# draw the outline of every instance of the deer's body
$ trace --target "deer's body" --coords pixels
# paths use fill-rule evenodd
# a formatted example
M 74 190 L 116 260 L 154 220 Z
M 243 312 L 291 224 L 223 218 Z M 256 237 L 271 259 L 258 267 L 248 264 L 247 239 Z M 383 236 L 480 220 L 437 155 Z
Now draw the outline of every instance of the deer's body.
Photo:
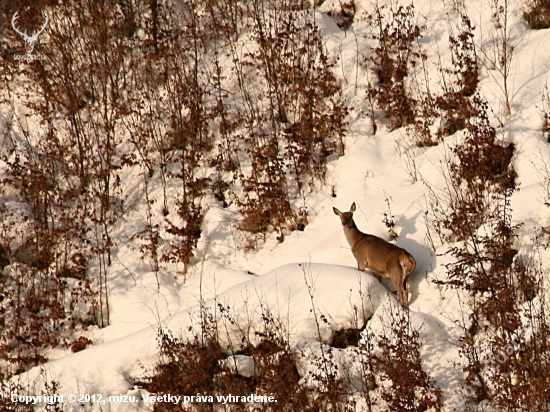
M 367 268 L 379 276 L 390 279 L 396 288 L 397 292 L 401 299 L 404 306 L 408 305 L 408 297 L 406 287 L 406 281 L 411 272 L 416 268 L 416 261 L 407 251 L 376 236 L 361 232 L 357 227 L 353 219 L 353 214 L 356 209 L 355 203 L 353 203 L 349 212 L 340 212 L 337 208 L 333 208 L 334 213 L 340 217 L 346 238 L 351 248 L 353 254 L 357 262 L 358 270 L 363 271 Z

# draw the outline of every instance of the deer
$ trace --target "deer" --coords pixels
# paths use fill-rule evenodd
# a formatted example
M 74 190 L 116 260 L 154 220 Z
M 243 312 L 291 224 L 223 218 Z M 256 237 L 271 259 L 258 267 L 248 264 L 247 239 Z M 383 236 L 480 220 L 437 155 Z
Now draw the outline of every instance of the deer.
M 382 276 L 391 280 L 395 287 L 404 307 L 408 307 L 408 295 L 406 285 L 406 281 L 409 275 L 414 271 L 416 264 L 414 257 L 405 250 L 376 236 L 361 232 L 357 227 L 353 219 L 353 215 L 356 210 L 355 201 L 348 212 L 342 212 L 333 206 L 334 213 L 340 217 L 346 239 L 357 262 L 358 270 L 363 272 L 366 268 L 372 271 L 380 281 Z

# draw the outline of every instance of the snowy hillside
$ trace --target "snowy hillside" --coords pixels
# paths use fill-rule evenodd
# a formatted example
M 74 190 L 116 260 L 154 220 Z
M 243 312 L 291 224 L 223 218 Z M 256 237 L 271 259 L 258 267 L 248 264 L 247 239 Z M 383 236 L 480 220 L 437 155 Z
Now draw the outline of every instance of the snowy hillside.
M 550 64 L 550 30 L 531 28 L 525 18 L 534 10 L 550 14 L 545 1 L 498 0 L 389 2 L 326 0 L 312 9 L 294 2 L 265 1 L 261 6 L 230 0 L 219 2 L 185 2 L 172 9 L 129 1 L 106 2 L 88 22 L 90 10 L 77 2 L 51 3 L 24 10 L 11 26 L 15 6 L 2 8 L 3 88 L 0 99 L 0 170 L 3 176 L 0 203 L 0 317 L 0 402 L 0 410 L 117 411 L 190 410 L 446 410 L 548 410 L 549 309 L 550 99 L 546 78 Z M 360 273 L 333 206 L 346 213 L 355 201 L 358 230 L 389 240 L 412 254 L 417 266 L 408 279 L 409 308 L 403 308 L 389 278 L 378 281 L 370 270 Z M 13 27 L 40 27 L 44 14 L 49 20 L 32 51 Z M 209 386 L 184 375 L 210 376 L 200 344 L 217 353 Z M 234 19 L 236 33 L 213 35 L 226 29 L 211 10 Z M 104 16 L 113 16 L 103 43 L 100 34 Z M 45 56 L 26 63 L 14 55 Z M 175 21 L 184 28 L 177 35 L 169 31 Z M 70 59 L 76 49 L 90 58 Z M 132 33 L 120 35 L 112 28 L 125 28 Z M 32 312 L 31 298 L 43 306 Z M 289 358 L 292 369 L 278 369 Z

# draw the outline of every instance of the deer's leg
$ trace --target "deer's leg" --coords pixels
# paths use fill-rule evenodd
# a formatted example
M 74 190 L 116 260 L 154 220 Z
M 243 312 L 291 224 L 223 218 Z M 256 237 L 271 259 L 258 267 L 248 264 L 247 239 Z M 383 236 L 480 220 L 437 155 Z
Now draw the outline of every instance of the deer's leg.
M 396 290 L 397 295 L 400 297 L 402 303 L 405 308 L 408 302 L 408 297 L 406 289 L 404 286 L 404 282 L 402 277 L 400 273 L 397 273 L 393 272 L 390 274 L 390 278 Z
M 394 279 L 394 283 L 396 286 L 399 297 L 400 296 L 402 303 L 403 306 L 406 307 L 408 306 L 408 295 L 406 281 L 406 276 L 399 276 Z M 405 275 L 405 273 L 403 270 L 403 275 Z
M 406 286 L 407 273 L 405 268 L 397 261 L 391 263 L 391 266 L 388 271 L 392 282 L 396 289 L 397 295 L 399 296 L 404 307 L 407 307 L 408 301 L 408 295 L 407 291 Z
M 401 298 L 402 304 L 405 308 L 408 306 L 408 294 L 406 288 L 404 284 L 402 284 L 399 289 L 399 293 Z

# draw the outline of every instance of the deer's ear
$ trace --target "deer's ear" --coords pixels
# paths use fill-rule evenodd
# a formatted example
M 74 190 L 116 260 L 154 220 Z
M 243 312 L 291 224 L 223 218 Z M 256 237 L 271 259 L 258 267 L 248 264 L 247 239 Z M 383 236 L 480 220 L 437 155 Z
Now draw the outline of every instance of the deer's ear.
M 333 207 L 333 210 L 334 214 L 335 214 L 339 216 L 341 215 L 341 212 L 335 207 Z
M 354 201 L 353 204 L 351 206 L 350 210 L 352 213 L 356 211 L 356 205 Z

